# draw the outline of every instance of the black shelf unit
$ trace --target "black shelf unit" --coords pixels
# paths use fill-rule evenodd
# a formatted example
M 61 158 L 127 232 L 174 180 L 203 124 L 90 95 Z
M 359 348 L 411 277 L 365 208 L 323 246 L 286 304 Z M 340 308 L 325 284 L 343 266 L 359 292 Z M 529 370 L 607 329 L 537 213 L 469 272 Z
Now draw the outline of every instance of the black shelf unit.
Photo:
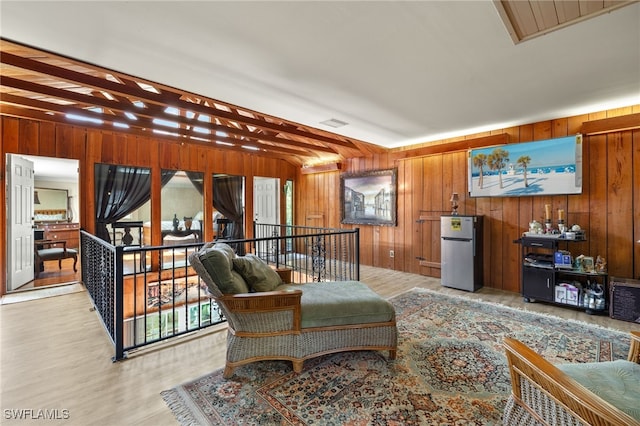
M 522 250 L 522 266 L 521 270 L 522 294 L 525 302 L 531 302 L 540 301 L 566 307 L 581 309 L 590 314 L 607 312 L 608 306 L 608 273 L 599 273 L 586 272 L 565 268 L 559 268 L 555 266 L 554 257 L 555 252 L 559 250 L 559 244 L 583 243 L 586 239 L 571 240 L 560 238 L 540 236 L 524 236 L 513 242 L 520 243 Z M 590 305 L 583 302 L 583 294 L 577 293 L 577 303 L 564 303 L 556 301 L 556 286 L 562 283 L 569 283 L 578 281 L 584 289 L 590 285 L 601 285 L 603 292 L 604 303 L 599 305 Z

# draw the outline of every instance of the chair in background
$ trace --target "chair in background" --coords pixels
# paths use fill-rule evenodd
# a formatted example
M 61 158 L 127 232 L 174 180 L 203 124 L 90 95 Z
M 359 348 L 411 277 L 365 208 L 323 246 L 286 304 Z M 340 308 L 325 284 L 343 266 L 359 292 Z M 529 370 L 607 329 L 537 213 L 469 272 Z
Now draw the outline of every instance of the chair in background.
M 141 246 L 142 244 L 142 235 L 143 221 L 123 221 L 121 222 L 116 222 L 111 224 L 113 232 L 113 239 L 112 241 L 113 245 L 117 245 L 132 246 L 132 245 Z M 137 242 L 131 233 L 132 229 L 138 229 L 138 237 Z M 118 242 L 118 233 L 122 228 L 125 232 L 120 233 L 120 237 Z M 132 243 L 136 242 L 136 244 Z
M 511 378 L 512 393 L 508 400 L 503 417 L 503 425 L 589 425 L 640 426 L 640 332 L 631 332 L 631 348 L 627 360 L 604 362 L 563 364 L 553 365 L 533 350 L 516 339 L 506 338 L 504 342 Z
M 36 278 L 39 277 L 40 272 L 44 270 L 44 262 L 49 261 L 57 260 L 58 262 L 59 269 L 62 269 L 62 260 L 69 258 L 73 258 L 74 262 L 73 266 L 74 272 L 77 272 L 77 258 L 78 252 L 74 249 L 68 249 L 66 246 L 66 241 L 62 240 L 36 240 L 34 253 L 35 255 L 35 270 Z

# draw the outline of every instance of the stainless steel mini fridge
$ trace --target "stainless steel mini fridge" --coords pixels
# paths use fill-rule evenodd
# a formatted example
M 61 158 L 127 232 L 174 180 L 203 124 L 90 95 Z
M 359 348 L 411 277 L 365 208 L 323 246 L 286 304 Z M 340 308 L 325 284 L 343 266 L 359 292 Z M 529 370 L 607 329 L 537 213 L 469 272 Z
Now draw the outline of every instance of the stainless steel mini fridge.
M 482 216 L 465 216 L 451 215 L 441 217 L 441 284 L 444 286 L 474 292 L 483 286 L 482 235 Z

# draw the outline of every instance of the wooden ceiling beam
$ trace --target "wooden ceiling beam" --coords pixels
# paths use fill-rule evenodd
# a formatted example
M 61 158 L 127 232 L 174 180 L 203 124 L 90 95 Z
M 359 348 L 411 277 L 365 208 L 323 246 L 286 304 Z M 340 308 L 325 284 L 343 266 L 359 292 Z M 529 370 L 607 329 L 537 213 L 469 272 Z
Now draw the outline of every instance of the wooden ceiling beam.
M 184 138 L 163 134 L 159 134 L 155 133 L 151 135 L 147 132 L 135 127 L 131 128 L 120 128 L 114 127 L 106 130 L 103 125 L 90 122 L 82 122 L 74 123 L 65 118 L 64 113 L 48 113 L 44 111 L 36 109 L 24 108 L 19 106 L 4 104 L 2 108 L 2 115 L 6 116 L 45 122 L 50 122 L 73 126 L 77 126 L 110 132 L 121 133 L 149 138 L 150 136 L 156 139 L 161 140 L 178 143 L 185 143 L 207 146 L 223 151 L 232 151 L 239 152 L 250 155 L 252 154 L 285 160 L 293 164 L 300 166 L 306 162 L 308 158 L 317 158 L 311 153 L 300 152 L 300 151 L 289 153 L 286 157 L 277 152 L 259 151 L 253 151 L 237 146 L 216 145 L 215 143 Z
M 72 120 L 66 118 L 66 114 L 73 114 L 105 122 L 112 125 L 112 129 L 106 130 L 126 130 L 126 128 L 120 128 L 113 123 L 126 123 L 129 129 L 135 129 L 144 135 L 145 129 L 153 129 L 161 132 L 176 133 L 176 136 L 164 135 L 176 139 L 183 138 L 189 142 L 193 141 L 206 142 L 198 139 L 204 139 L 211 143 L 218 141 L 234 144 L 254 144 L 258 148 L 289 155 L 296 155 L 308 158 L 318 158 L 314 153 L 307 150 L 297 150 L 265 143 L 252 139 L 243 140 L 222 135 L 208 134 L 203 134 L 182 129 L 164 128 L 155 124 L 151 118 L 140 118 L 134 121 L 129 120 L 122 116 L 110 115 L 65 105 L 51 104 L 43 101 L 32 99 L 24 99 L 14 95 L 3 94 L 0 100 L 3 104 L 8 104 L 28 107 L 42 112 L 53 111 L 63 115 L 54 121 L 69 124 L 75 124 Z M 43 117 L 39 114 L 35 115 L 25 112 L 20 115 L 26 118 Z M 223 145 L 220 149 L 232 148 L 231 146 Z M 78 120 L 78 124 L 86 122 Z M 3 106 L 3 115 L 6 110 Z M 154 136 L 159 134 L 154 131 Z M 13 115 L 17 114 L 14 109 Z
M 87 107 L 100 107 L 123 113 L 132 113 L 142 121 L 142 117 L 152 118 L 162 118 L 191 126 L 207 128 L 214 134 L 218 132 L 230 133 L 249 138 L 262 139 L 255 133 L 231 127 L 221 126 L 215 123 L 199 121 L 181 116 L 168 114 L 164 110 L 164 106 L 152 104 L 142 108 L 135 107 L 128 98 L 120 95 L 113 96 L 115 101 L 102 96 L 99 97 L 52 87 L 22 80 L 7 76 L 2 78 L 2 85 L 29 92 L 36 93 L 63 100 L 72 100 Z M 266 135 L 263 140 L 277 144 L 286 145 L 305 150 L 312 150 L 334 154 L 337 152 L 330 147 L 308 144 L 289 139 L 275 137 Z M 105 118 L 89 110 L 77 109 L 72 113 L 90 115 L 96 118 Z M 134 121 L 123 116 L 123 121 L 131 125 Z M 159 128 L 155 125 L 149 125 L 148 128 Z M 9 94 L 2 94 L 2 99 Z M 41 104 L 38 108 L 45 108 Z M 14 99 L 13 103 L 18 103 Z
M 337 136 L 331 137 L 299 129 L 300 125 L 295 125 L 277 118 L 278 123 L 270 122 L 264 119 L 251 118 L 244 115 L 225 111 L 182 100 L 181 94 L 173 92 L 164 86 L 143 82 L 156 88 L 161 93 L 155 93 L 130 84 L 121 84 L 87 74 L 70 70 L 27 58 L 22 57 L 6 52 L 2 52 L 2 63 L 42 74 L 55 77 L 78 84 L 92 89 L 103 90 L 114 95 L 118 94 L 127 97 L 135 98 L 143 102 L 153 103 L 161 105 L 172 104 L 179 108 L 196 111 L 209 115 L 249 124 L 256 127 L 265 128 L 281 133 L 290 134 L 323 142 L 354 148 L 354 143 Z M 122 80 L 130 80 L 117 73 L 110 73 Z M 214 101 L 219 104 L 226 105 L 222 102 Z M 263 115 L 251 112 L 257 116 Z

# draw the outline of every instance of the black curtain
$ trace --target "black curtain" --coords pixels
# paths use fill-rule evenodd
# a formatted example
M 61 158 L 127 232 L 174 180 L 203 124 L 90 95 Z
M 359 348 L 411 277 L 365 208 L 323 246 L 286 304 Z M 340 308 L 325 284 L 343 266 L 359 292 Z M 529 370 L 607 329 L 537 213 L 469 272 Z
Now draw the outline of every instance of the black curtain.
M 201 195 L 203 195 L 204 186 L 203 183 L 203 173 L 199 172 L 193 172 L 187 171 L 185 172 L 190 181 L 199 193 Z
M 107 225 L 118 221 L 139 208 L 149 200 L 151 195 L 151 172 L 149 168 L 134 167 L 103 164 L 95 164 L 95 194 L 96 216 L 96 236 L 106 241 L 111 242 L 109 233 L 107 229 Z M 163 186 L 175 175 L 175 171 L 163 170 L 161 179 Z
M 214 176 L 213 187 L 214 187 L 213 206 L 217 210 L 229 220 L 227 236 L 230 239 L 244 239 L 243 216 L 244 212 L 243 199 L 243 184 L 244 178 L 241 176 Z

